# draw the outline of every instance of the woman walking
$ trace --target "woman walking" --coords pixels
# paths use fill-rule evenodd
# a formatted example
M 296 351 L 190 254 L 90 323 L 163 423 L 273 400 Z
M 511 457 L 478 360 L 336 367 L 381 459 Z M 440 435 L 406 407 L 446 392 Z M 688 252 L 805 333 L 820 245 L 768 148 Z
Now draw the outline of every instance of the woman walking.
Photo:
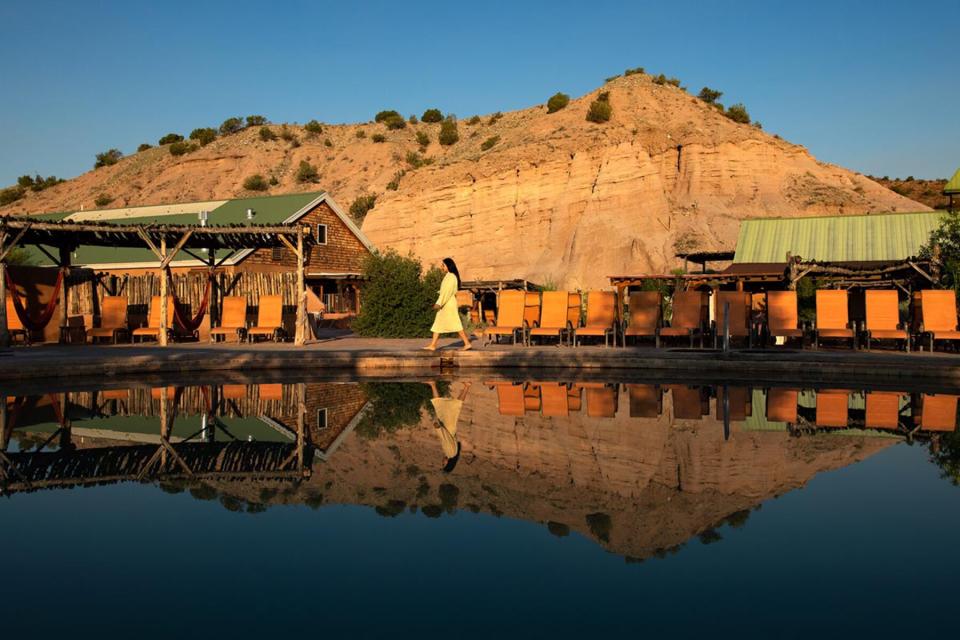
M 469 350 L 473 347 L 463 328 L 459 313 L 456 296 L 460 283 L 460 276 L 456 265 L 452 258 L 446 257 L 440 265 L 445 274 L 441 284 L 438 298 L 433 307 L 437 311 L 434 323 L 431 328 L 433 335 L 432 341 L 424 350 L 436 351 L 440 334 L 447 333 L 459 333 L 464 345 L 463 350 Z

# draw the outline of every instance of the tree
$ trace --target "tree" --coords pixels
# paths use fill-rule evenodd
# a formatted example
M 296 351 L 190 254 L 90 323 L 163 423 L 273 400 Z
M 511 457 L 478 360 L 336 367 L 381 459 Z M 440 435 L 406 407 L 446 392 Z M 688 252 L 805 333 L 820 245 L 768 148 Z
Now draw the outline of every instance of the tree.
M 153 146 L 148 143 L 143 143 L 138 146 L 137 151 L 137 152 L 141 152 L 153 148 L 151 147 Z
M 95 160 L 94 169 L 101 168 L 99 167 L 114 165 L 123 157 L 123 153 L 119 149 L 113 148 L 106 151 L 95 155 Z
M 432 390 L 428 385 L 422 383 L 400 382 L 367 382 L 360 385 L 370 405 L 369 410 L 364 413 L 356 427 L 356 433 L 364 439 L 374 439 L 384 434 L 390 434 L 402 428 L 413 427 L 419 424 L 423 411 L 431 406 Z
M 317 182 L 319 175 L 316 167 L 305 160 L 302 160 L 299 165 L 296 176 L 296 180 L 300 183 L 312 183 Z
M 735 122 L 743 124 L 749 124 L 751 120 L 748 112 L 745 106 L 741 103 L 737 103 L 728 108 L 725 115 Z
M 941 284 L 956 291 L 960 291 L 960 212 L 949 212 L 944 215 L 938 227 L 932 232 L 928 241 L 920 250 L 920 257 L 926 260 L 937 260 L 941 269 Z
M 437 123 L 442 121 L 443 117 L 442 112 L 438 109 L 432 108 L 424 111 L 420 118 L 422 122 L 427 123 Z
M 237 133 L 243 129 L 243 121 L 238 117 L 232 117 L 225 120 L 220 126 L 219 130 L 220 134 L 225 136 Z
M 261 140 L 266 141 L 271 141 L 276 140 L 277 137 L 270 128 L 266 126 L 262 126 L 259 131 L 259 136 Z
M 13 186 L 0 191 L 0 206 L 5 206 L 23 198 L 26 193 L 26 189 L 21 186 Z
M 442 145 L 449 146 L 454 144 L 459 140 L 459 136 L 456 118 L 451 115 L 445 118 L 441 125 L 438 141 Z
M 246 117 L 246 127 L 262 126 L 268 123 L 268 121 L 265 116 L 259 115 L 250 115 Z
M 158 141 L 158 145 L 164 145 L 171 144 L 177 142 L 183 141 L 185 139 L 182 135 L 175 133 L 169 133 L 161 137 Z
M 626 76 L 637 75 L 641 75 L 645 73 L 644 67 L 637 67 L 635 68 L 630 68 L 626 69 L 623 75 Z
M 201 146 L 205 146 L 215 140 L 217 136 L 216 130 L 212 128 L 195 128 L 190 134 L 189 138 L 198 142 Z
M 480 123 L 481 119 L 479 115 L 473 115 L 467 122 L 468 125 L 476 125 Z
M 102 193 L 95 198 L 94 203 L 97 207 L 104 207 L 108 205 L 114 201 L 112 197 L 105 193 Z
M 304 129 L 310 134 L 317 135 L 323 133 L 323 126 L 315 119 L 308 122 L 304 125 Z
M 705 102 L 709 104 L 714 104 L 723 94 L 723 92 L 714 90 L 709 88 L 705 86 L 699 91 L 698 97 Z
M 374 121 L 379 123 L 384 122 L 389 119 L 396 118 L 403 118 L 397 111 L 393 110 L 382 110 L 375 115 Z
M 570 100 L 569 95 L 559 92 L 556 93 L 547 100 L 547 113 L 554 113 L 564 108 L 568 105 Z
M 184 155 L 197 149 L 197 145 L 188 143 L 184 141 L 178 141 L 170 144 L 168 148 L 171 155 L 177 157 Z
M 362 194 L 354 200 L 349 209 L 352 218 L 358 223 L 362 223 L 366 215 L 375 205 L 377 197 L 375 194 Z
M 253 174 L 245 179 L 243 183 L 243 188 L 247 190 L 256 191 L 264 191 L 268 190 L 269 186 L 267 182 L 261 174 Z
M 411 255 L 402 256 L 392 249 L 381 253 L 375 253 L 365 258 L 363 270 L 365 280 L 362 291 L 364 304 L 352 325 L 353 330 L 362 336 L 400 338 L 427 337 L 435 315 L 432 306 L 436 299 L 442 275 L 436 267 L 424 274 L 420 260 Z
M 601 123 L 609 121 L 612 114 L 612 108 L 607 97 L 603 94 L 592 102 L 586 115 L 586 120 L 595 123 Z

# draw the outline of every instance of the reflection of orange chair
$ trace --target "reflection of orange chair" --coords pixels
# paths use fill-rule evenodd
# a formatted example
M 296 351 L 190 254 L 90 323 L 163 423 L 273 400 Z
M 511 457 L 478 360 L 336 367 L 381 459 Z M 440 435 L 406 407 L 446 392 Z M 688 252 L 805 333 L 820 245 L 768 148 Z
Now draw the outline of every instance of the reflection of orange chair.
M 767 391 L 767 398 L 766 417 L 768 421 L 775 422 L 784 422 L 792 424 L 797 422 L 798 412 L 798 400 L 799 392 L 795 389 L 772 388 Z
M 752 414 L 752 396 L 750 390 L 745 387 L 718 387 L 717 392 L 716 415 L 716 420 L 723 420 L 723 406 L 724 392 L 728 400 L 728 408 L 730 420 L 735 421 L 743 421 Z
M 669 385 L 672 397 L 674 417 L 677 419 L 690 420 L 699 420 L 709 412 L 709 400 L 700 387 L 691 387 L 684 385 Z
M 641 417 L 644 418 L 656 418 L 662 413 L 662 393 L 659 385 L 627 384 L 626 386 L 629 396 L 629 414 L 631 418 Z
M 865 407 L 865 427 L 869 428 L 890 429 L 896 429 L 899 424 L 900 403 L 902 394 L 895 392 L 878 392 L 866 392 Z
M 939 394 L 935 395 L 923 394 L 920 419 L 920 428 L 929 431 L 940 431 L 951 432 L 956 429 L 956 422 L 958 399 L 958 395 Z
M 618 407 L 618 386 L 599 383 L 583 383 L 585 390 L 587 413 L 588 417 L 607 418 L 614 418 Z
M 568 407 L 570 412 L 579 412 L 582 408 L 582 388 L 578 385 L 571 385 L 568 391 Z
M 232 400 L 245 398 L 247 395 L 247 389 L 246 385 L 234 384 L 226 384 L 221 387 L 221 397 L 224 399 L 228 399 Z
M 921 332 L 928 335 L 931 352 L 936 341 L 946 340 L 955 341 L 960 340 L 955 293 L 951 290 L 922 290 L 920 294 L 920 304 L 922 317 Z
M 569 404 L 568 389 L 565 385 L 558 383 L 539 383 L 541 394 L 541 415 L 549 417 L 564 417 L 569 415 Z
M 524 396 L 524 389 L 523 385 L 503 382 L 496 382 L 488 385 L 496 388 L 498 399 L 498 408 L 500 415 L 509 416 L 523 416 L 525 403 Z
M 848 416 L 849 394 L 846 390 L 825 390 L 816 392 L 816 426 L 821 427 L 848 427 Z
M 100 391 L 99 394 L 101 399 L 106 401 L 121 400 L 127 400 L 129 397 L 129 389 L 111 389 Z
M 690 347 L 693 347 L 695 336 L 700 335 L 702 344 L 703 331 L 708 317 L 707 293 L 698 291 L 684 291 L 675 293 L 672 300 L 672 315 L 670 326 L 660 328 L 660 337 L 689 337 Z
M 530 384 L 525 387 L 523 391 L 524 407 L 525 411 L 531 411 L 535 412 L 540 410 L 541 405 L 540 386 L 535 384 Z
M 172 386 L 168 387 L 151 388 L 151 398 L 154 400 L 159 400 L 164 398 L 164 390 L 167 400 L 175 400 L 177 388 Z
M 848 294 L 846 290 L 816 290 L 816 326 L 814 332 L 814 348 L 819 347 L 820 338 L 841 339 L 850 339 L 855 350 L 857 346 L 857 337 L 856 332 L 849 320 L 848 311 Z
M 282 392 L 283 384 L 261 384 L 259 387 L 259 396 L 261 400 L 282 400 Z

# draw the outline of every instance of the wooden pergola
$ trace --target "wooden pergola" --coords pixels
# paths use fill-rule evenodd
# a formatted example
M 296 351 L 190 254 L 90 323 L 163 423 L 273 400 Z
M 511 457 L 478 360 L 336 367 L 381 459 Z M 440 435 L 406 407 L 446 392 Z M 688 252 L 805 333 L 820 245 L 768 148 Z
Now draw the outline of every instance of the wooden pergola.
M 92 246 L 116 248 L 148 248 L 157 258 L 160 271 L 160 300 L 161 304 L 159 344 L 166 347 L 168 340 L 167 328 L 168 277 L 171 262 L 181 251 L 206 264 L 209 270 L 217 269 L 236 251 L 248 249 L 287 248 L 297 257 L 297 314 L 294 344 L 303 345 L 307 334 L 306 313 L 305 264 L 307 246 L 315 241 L 309 227 L 302 225 L 249 225 L 211 226 L 150 224 L 124 225 L 101 222 L 44 221 L 22 217 L 0 217 L 0 298 L 6 299 L 6 259 L 12 249 L 18 246 L 33 245 L 53 261 L 66 275 L 71 267 L 71 253 L 81 246 Z M 65 277 L 60 292 L 60 327 L 66 327 L 69 293 Z M 0 308 L 0 346 L 10 344 L 5 303 Z M 219 262 L 216 257 L 218 250 L 225 252 Z

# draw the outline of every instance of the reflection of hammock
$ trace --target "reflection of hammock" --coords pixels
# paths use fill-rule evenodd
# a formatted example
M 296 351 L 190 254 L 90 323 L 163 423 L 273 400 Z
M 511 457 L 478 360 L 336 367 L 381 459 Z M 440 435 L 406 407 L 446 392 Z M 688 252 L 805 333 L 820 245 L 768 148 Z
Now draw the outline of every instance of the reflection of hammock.
M 52 295 L 37 319 L 31 318 L 21 302 L 18 294 L 16 285 L 11 276 L 8 269 L 5 273 L 6 285 L 10 293 L 14 308 L 19 319 L 23 326 L 29 330 L 37 332 L 42 331 L 49 322 L 53 315 L 57 305 L 59 298 L 60 289 L 63 283 L 64 271 L 59 271 Z
M 171 291 L 171 295 L 174 305 L 175 322 L 188 332 L 196 331 L 200 327 L 207 310 L 212 284 L 212 277 L 208 277 L 205 291 L 196 314 L 190 319 L 185 309 L 178 299 L 172 277 L 168 270 L 168 275 Z

